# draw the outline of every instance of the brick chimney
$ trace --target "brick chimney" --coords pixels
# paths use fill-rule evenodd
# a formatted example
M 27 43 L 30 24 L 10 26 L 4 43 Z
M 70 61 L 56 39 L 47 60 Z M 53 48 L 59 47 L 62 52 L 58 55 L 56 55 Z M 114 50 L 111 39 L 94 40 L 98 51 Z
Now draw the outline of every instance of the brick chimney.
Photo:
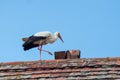
M 65 51 L 61 51 L 55 52 L 55 59 L 76 59 L 80 58 L 81 51 L 79 50 L 69 50 Z

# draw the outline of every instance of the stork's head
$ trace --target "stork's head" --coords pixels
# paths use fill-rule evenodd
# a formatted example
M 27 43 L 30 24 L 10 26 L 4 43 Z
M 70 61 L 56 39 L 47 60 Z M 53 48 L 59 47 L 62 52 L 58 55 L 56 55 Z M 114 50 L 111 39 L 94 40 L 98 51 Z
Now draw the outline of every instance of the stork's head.
M 63 42 L 64 42 L 59 32 L 55 32 L 55 35 Z

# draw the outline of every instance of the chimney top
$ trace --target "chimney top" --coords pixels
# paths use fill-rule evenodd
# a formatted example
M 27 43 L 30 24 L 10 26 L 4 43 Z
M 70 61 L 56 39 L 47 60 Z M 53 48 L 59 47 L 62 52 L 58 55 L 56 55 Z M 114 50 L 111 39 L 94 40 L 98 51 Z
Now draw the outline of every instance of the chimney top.
M 79 50 L 69 50 L 65 51 L 61 51 L 55 52 L 55 59 L 76 59 L 80 58 L 81 51 Z

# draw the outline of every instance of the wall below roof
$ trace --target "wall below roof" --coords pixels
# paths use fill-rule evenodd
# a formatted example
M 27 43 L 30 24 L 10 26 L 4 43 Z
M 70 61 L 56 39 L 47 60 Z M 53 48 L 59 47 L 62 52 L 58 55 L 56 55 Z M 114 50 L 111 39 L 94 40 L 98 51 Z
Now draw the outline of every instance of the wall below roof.
M 119 80 L 120 78 L 120 57 L 116 58 L 98 58 L 76 59 L 71 59 L 53 60 L 36 61 L 26 62 L 14 62 L 0 63 L 0 80 L 12 79 L 16 80 L 17 79 L 27 79 L 36 80 L 34 79 L 43 80 L 64 80 L 68 79 L 69 80 L 73 79 L 78 80 Z

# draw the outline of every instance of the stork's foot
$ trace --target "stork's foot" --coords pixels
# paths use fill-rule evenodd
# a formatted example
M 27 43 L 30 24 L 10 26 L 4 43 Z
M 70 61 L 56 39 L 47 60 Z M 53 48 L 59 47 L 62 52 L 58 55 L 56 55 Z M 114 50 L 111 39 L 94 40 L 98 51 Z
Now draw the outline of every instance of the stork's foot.
M 54 55 L 50 52 L 47 52 L 51 55 Z

